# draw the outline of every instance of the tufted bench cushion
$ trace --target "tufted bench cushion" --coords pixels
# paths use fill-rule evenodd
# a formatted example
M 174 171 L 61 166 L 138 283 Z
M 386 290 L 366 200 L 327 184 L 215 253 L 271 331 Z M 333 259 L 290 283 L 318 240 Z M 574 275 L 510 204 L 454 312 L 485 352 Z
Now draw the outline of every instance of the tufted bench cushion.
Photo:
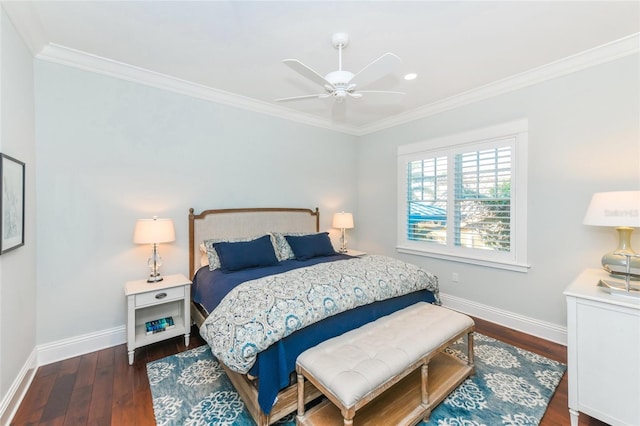
M 385 390 L 415 370 L 428 363 L 431 357 L 448 344 L 466 333 L 470 333 L 474 326 L 473 320 L 466 315 L 438 306 L 421 302 L 324 342 L 302 353 L 297 360 L 297 371 L 311 381 L 337 406 L 342 410 L 346 424 L 350 424 L 347 418 L 352 418 L 358 408 L 365 405 Z

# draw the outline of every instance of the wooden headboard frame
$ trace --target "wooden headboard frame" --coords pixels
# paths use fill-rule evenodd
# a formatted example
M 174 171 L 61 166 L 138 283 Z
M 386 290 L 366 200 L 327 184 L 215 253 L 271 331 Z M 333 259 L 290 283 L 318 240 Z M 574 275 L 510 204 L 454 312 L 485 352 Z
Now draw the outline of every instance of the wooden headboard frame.
M 319 211 L 317 206 L 315 210 L 299 208 L 246 208 L 206 210 L 196 215 L 193 208 L 189 208 L 189 277 L 192 278 L 200 265 L 200 252 L 199 247 L 204 240 L 212 238 L 226 238 L 256 236 L 262 235 L 268 232 L 319 232 Z

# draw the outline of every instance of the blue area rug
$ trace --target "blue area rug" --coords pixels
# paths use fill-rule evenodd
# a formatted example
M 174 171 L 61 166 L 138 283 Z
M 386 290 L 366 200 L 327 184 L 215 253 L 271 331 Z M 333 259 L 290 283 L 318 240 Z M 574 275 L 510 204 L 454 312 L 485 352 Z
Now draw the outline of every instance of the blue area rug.
M 554 392 L 566 369 L 563 364 L 512 346 L 475 332 L 475 355 L 476 373 L 457 388 L 433 411 L 429 422 L 423 424 L 443 426 L 506 425 L 538 425 Z M 207 345 L 149 363 L 147 367 L 157 425 L 255 425 L 249 413 L 219 364 Z M 446 350 L 462 360 L 466 358 L 466 345 L 460 340 Z M 291 415 L 279 423 L 288 426 L 295 426 L 295 417 Z

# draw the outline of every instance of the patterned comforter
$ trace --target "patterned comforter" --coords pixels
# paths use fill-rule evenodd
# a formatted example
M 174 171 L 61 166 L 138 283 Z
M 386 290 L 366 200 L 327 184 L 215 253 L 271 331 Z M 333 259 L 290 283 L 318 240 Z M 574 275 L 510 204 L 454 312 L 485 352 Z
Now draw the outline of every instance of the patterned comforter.
M 302 328 L 328 317 L 356 307 L 426 289 L 432 291 L 438 304 L 438 278 L 416 266 L 390 257 L 370 255 L 364 257 L 318 264 L 242 283 L 232 290 L 209 316 L 200 328 L 200 333 L 210 346 L 214 355 L 228 367 L 242 374 L 247 373 L 256 360 L 257 354 L 279 340 Z

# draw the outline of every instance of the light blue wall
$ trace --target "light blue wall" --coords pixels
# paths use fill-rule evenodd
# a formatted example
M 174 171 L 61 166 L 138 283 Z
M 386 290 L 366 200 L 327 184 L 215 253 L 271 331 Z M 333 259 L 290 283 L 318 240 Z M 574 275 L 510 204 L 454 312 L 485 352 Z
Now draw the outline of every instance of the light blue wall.
M 582 221 L 592 194 L 601 191 L 640 189 L 640 73 L 638 54 L 631 56 L 413 122 L 363 137 L 358 142 L 358 208 L 360 215 L 358 234 L 361 249 L 397 256 L 431 270 L 439 276 L 442 291 L 466 300 L 561 326 L 567 325 L 563 290 L 584 268 L 598 268 L 601 255 L 617 246 L 615 230 L 583 226 Z M 528 251 L 531 268 L 528 273 L 510 272 L 396 253 L 397 149 L 399 145 L 476 129 L 521 118 L 529 119 L 528 196 Z M 454 285 L 450 279 L 453 272 L 459 273 L 460 282 Z M 640 232 L 636 232 L 633 244 L 640 249 Z
M 342 210 L 354 211 L 356 207 L 355 137 L 254 113 L 36 59 L 36 86 L 38 230 L 38 342 L 41 344 L 125 325 L 125 301 L 123 287 L 126 281 L 146 277 L 150 247 L 133 245 L 132 236 L 135 219 L 156 216 L 173 218 L 177 235 L 175 243 L 160 246 L 164 262 L 162 273 L 188 273 L 188 208 L 193 207 L 197 212 L 210 208 L 245 207 L 320 207 L 322 229 L 329 230 L 332 213 Z
M 34 306 L 36 295 L 35 253 L 36 249 L 35 219 L 36 215 L 35 188 L 35 133 L 34 112 L 33 59 L 29 51 L 16 31 L 4 10 L 0 7 L 0 152 L 26 163 L 25 210 L 25 245 L 0 256 L 0 407 L 9 402 L 11 389 L 15 393 L 19 393 L 20 389 L 12 389 L 16 379 L 21 373 L 26 375 L 35 361 L 36 326 L 36 313 Z M 0 424 L 4 424 L 6 419 L 0 409 Z

